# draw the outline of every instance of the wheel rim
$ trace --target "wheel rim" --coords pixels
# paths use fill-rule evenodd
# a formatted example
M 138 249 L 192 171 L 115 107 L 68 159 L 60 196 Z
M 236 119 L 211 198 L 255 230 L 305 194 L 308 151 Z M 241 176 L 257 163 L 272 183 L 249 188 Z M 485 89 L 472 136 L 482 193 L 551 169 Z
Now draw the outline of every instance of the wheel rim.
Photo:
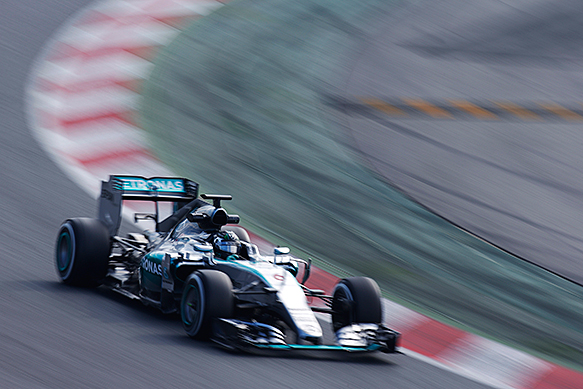
M 198 288 L 192 285 L 189 285 L 183 304 L 182 308 L 183 318 L 184 323 L 188 326 L 196 326 L 200 319 L 200 312 L 202 307 L 201 300 L 201 296 Z
M 70 235 L 67 231 L 63 231 L 59 237 L 59 242 L 57 246 L 57 267 L 60 272 L 64 272 L 70 265 L 72 257 L 72 252 L 71 239 Z

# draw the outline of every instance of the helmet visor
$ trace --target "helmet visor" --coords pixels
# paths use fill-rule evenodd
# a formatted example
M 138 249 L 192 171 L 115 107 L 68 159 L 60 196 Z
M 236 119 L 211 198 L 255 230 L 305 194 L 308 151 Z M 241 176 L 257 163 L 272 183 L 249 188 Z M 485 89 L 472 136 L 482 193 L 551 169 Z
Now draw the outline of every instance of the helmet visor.
M 233 254 L 237 254 L 239 250 L 239 244 L 238 242 L 230 241 L 223 241 L 218 243 L 218 247 L 220 251 L 227 253 Z

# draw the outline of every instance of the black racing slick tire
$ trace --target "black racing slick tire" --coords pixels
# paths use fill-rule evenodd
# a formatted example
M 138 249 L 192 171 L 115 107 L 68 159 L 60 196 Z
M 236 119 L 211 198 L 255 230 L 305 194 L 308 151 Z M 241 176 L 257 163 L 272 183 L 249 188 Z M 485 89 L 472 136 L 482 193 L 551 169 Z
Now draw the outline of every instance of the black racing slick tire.
M 336 286 L 333 293 L 332 310 L 332 325 L 334 332 L 348 325 L 359 323 L 371 323 L 380 324 L 382 321 L 382 310 L 380 289 L 377 283 L 369 277 L 353 277 L 341 280 Z
M 234 297 L 232 291 L 232 283 L 229 277 L 224 273 L 216 270 L 204 269 L 192 273 L 188 278 L 185 284 L 181 301 L 180 312 L 184 329 L 190 337 L 203 340 L 209 338 L 212 333 L 212 323 L 215 318 L 232 318 L 234 307 Z
M 61 226 L 57 237 L 55 258 L 57 271 L 60 278 L 65 284 L 86 287 L 96 287 L 100 285 L 107 274 L 110 251 L 110 239 L 107 227 L 99 219 L 87 218 L 67 219 Z

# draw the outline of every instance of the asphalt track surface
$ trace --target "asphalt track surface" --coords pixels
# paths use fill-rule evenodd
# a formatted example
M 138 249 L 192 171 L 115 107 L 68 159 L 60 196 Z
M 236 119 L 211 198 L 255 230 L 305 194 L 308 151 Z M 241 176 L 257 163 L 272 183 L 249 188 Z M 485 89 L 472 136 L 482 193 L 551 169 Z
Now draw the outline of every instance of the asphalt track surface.
M 402 356 L 378 356 L 353 359 L 341 356 L 295 358 L 230 354 L 209 344 L 191 341 L 186 338 L 178 321 L 102 291 L 69 288 L 58 283 L 52 259 L 55 233 L 61 221 L 67 217 L 93 215 L 97 209 L 95 201 L 68 179 L 45 154 L 31 136 L 25 120 L 24 90 L 32 64 L 49 36 L 68 18 L 88 1 L 12 1 L 3 3 L 0 15 L 0 73 L 1 167 L 0 206 L 3 270 L 0 276 L 0 339 L 2 346 L 0 357 L 0 378 L 2 387 L 195 387 L 199 388 L 234 387 L 268 388 L 277 387 L 331 388 L 344 387 L 445 388 L 479 388 L 483 386 L 421 362 Z
M 524 1 L 512 2 L 486 0 L 478 2 L 457 1 L 437 2 L 420 2 L 411 5 L 402 19 L 385 27 L 377 35 L 383 37 L 364 47 L 351 67 L 352 71 L 346 82 L 343 97 L 362 103 L 372 100 L 396 102 L 402 106 L 392 113 L 387 105 L 360 115 L 353 109 L 347 109 L 347 125 L 352 129 L 356 145 L 374 169 L 422 203 L 448 219 L 503 248 L 579 283 L 583 283 L 583 201 L 582 116 L 581 67 L 582 55 L 580 25 L 583 9 L 579 1 Z

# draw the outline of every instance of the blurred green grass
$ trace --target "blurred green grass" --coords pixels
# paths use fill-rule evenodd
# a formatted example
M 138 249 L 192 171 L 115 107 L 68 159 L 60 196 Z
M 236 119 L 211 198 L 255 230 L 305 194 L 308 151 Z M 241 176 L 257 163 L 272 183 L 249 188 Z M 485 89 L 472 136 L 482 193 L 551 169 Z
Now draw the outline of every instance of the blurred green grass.
M 242 224 L 273 242 L 293 247 L 297 256 L 311 256 L 317 265 L 338 275 L 369 275 L 377 280 L 388 297 L 435 318 L 583 371 L 583 288 L 529 264 L 453 226 L 389 185 L 363 164 L 357 152 L 352 149 L 350 136 L 340 117 L 321 101 L 325 94 L 340 94 L 342 82 L 349 70 L 343 67 L 350 53 L 365 43 L 379 20 L 399 18 L 403 2 L 380 0 L 347 1 L 284 0 L 239 0 L 196 22 L 161 53 L 145 87 L 141 116 L 159 157 L 177 173 L 200 182 L 202 192 L 230 193 L 235 199 L 225 207 L 242 215 Z

